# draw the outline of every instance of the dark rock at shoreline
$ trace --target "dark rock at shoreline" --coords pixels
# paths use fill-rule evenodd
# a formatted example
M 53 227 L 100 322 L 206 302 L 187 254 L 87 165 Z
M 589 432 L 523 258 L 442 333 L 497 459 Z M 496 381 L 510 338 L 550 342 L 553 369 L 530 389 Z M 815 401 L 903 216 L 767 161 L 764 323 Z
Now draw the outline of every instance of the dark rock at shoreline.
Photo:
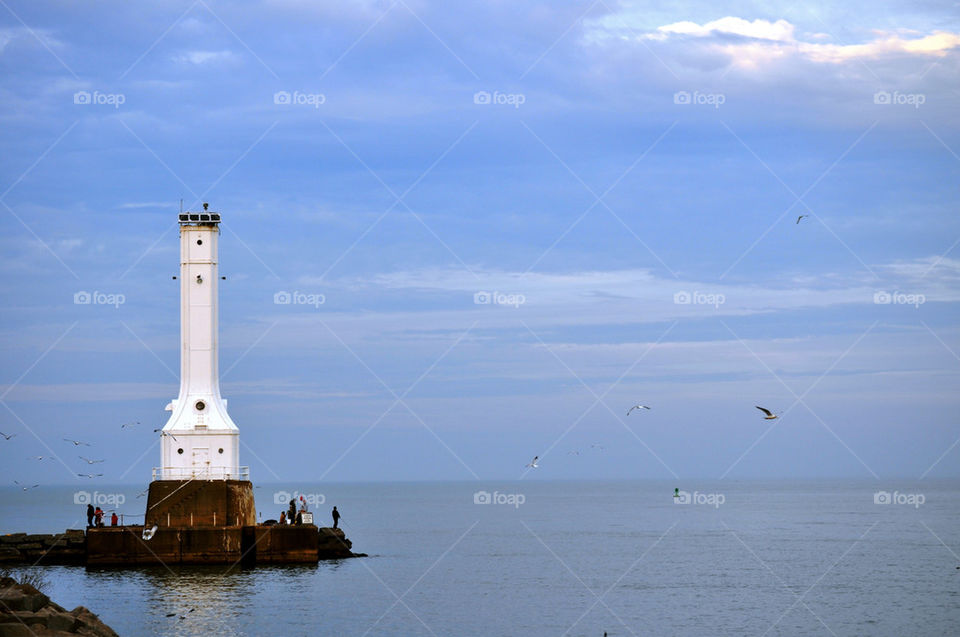
M 48 597 L 29 584 L 20 584 L 10 577 L 2 577 L 0 581 L 0 637 L 64 637 L 70 635 L 82 635 L 90 637 L 117 637 L 116 633 L 89 610 L 81 605 L 69 612 L 52 601 Z
M 318 529 L 319 538 L 318 547 L 318 558 L 322 560 L 327 559 L 339 559 L 353 557 L 366 557 L 366 554 L 356 554 L 351 551 L 352 545 L 351 540 L 347 539 L 342 529 L 327 527 L 322 527 Z

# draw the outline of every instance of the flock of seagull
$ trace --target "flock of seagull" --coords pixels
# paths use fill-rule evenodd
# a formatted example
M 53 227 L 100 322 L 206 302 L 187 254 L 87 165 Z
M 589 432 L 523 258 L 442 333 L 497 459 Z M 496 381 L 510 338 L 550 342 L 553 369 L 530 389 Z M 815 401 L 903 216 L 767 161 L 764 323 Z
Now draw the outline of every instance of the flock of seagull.
M 75 447 L 85 446 L 90 448 L 91 444 L 87 442 L 70 438 L 62 438 L 63 441 L 71 444 Z M 105 459 L 93 459 L 79 454 L 78 457 L 89 465 L 96 465 L 105 462 Z M 40 486 L 39 484 L 24 484 L 14 479 L 14 484 L 19 487 L 22 491 L 27 491 Z M 101 473 L 77 473 L 78 477 L 91 479 L 101 477 L 105 474 Z M 121 429 L 129 429 L 141 424 L 139 420 L 121 424 Z M 0 431 L 0 435 L 5 441 L 9 441 L 18 434 L 12 433 L 8 434 Z M 52 456 L 38 455 L 40 456 L 30 456 L 29 459 L 40 461 L 51 459 Z M 154 432 L 161 432 L 161 435 L 171 435 L 166 433 L 162 433 L 160 429 L 154 429 Z M 147 492 L 144 492 L 136 497 L 141 497 Z
M 777 419 L 779 415 L 762 406 L 754 406 L 764 414 L 764 420 L 772 420 Z M 626 411 L 628 417 L 634 410 L 651 410 L 650 406 L 638 403 L 632 406 Z M 539 468 L 539 456 L 535 455 L 531 461 L 524 466 L 531 469 Z M 89 465 L 104 463 L 104 459 L 90 459 L 83 456 L 77 456 Z M 91 446 L 86 442 L 65 438 L 63 440 L 77 446 Z M 128 429 L 140 424 L 140 420 L 121 424 L 121 429 Z M 38 484 L 30 485 L 24 485 L 15 480 L 15 484 L 25 491 L 39 486 Z M 79 477 L 93 478 L 102 477 L 103 473 L 89 474 L 77 473 Z M 7 434 L 0 431 L 0 435 L 6 440 L 13 438 L 17 434 Z M 172 435 L 165 432 L 160 428 L 155 428 L 154 433 L 160 432 L 161 436 L 169 435 L 175 439 Z M 598 443 L 593 443 L 590 447 L 603 451 L 604 447 Z M 572 450 L 566 455 L 581 455 L 581 450 Z M 34 456 L 30 459 L 43 460 L 49 456 Z M 797 223 L 803 218 L 809 215 L 799 215 Z
M 764 414 L 764 420 L 772 420 L 777 419 L 779 415 L 762 406 L 754 406 Z M 626 415 L 629 416 L 635 410 L 649 410 L 652 408 L 643 404 L 635 404 L 627 410 Z M 539 468 L 539 457 L 537 454 L 525 467 L 531 469 Z M 593 443 L 590 448 L 597 448 L 602 452 L 604 447 L 597 443 Z M 581 455 L 581 450 L 572 450 L 566 455 Z M 802 215 L 798 218 L 797 223 L 804 217 L 809 215 Z

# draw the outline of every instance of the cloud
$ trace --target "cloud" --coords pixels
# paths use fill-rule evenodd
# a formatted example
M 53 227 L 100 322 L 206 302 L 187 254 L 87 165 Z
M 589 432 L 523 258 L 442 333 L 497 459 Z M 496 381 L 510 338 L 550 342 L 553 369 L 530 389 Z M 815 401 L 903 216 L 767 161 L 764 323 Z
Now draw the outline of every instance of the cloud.
M 63 43 L 51 35 L 47 30 L 41 29 L 32 29 L 25 27 L 0 27 L 0 54 L 4 53 L 7 47 L 14 42 L 36 43 L 38 45 L 44 44 L 49 47 L 62 47 Z
M 239 59 L 237 55 L 229 50 L 221 50 L 219 51 L 187 51 L 176 56 L 174 60 L 180 63 L 186 63 L 198 66 L 232 63 Z
M 858 60 L 873 60 L 885 57 L 902 56 L 942 58 L 960 46 L 960 33 L 940 31 L 924 34 L 909 33 L 914 37 L 906 37 L 903 32 L 874 31 L 872 39 L 861 43 L 843 44 L 823 42 L 828 36 L 822 33 L 811 33 L 805 39 L 797 37 L 795 25 L 783 19 L 772 21 L 762 19 L 748 20 L 739 17 L 729 16 L 700 24 L 692 21 L 681 21 L 662 25 L 651 31 L 637 24 L 638 18 L 635 14 L 622 13 L 609 15 L 589 23 L 585 34 L 588 41 L 598 42 L 619 41 L 652 41 L 662 43 L 682 43 L 686 46 L 726 56 L 732 65 L 749 68 L 790 59 L 800 59 L 815 63 L 840 64 Z
M 703 37 L 721 33 L 732 34 L 752 38 L 776 41 L 793 41 L 794 26 L 783 19 L 774 22 L 758 19 L 751 22 L 738 17 L 725 17 L 701 25 L 688 21 L 682 21 L 658 27 L 656 33 L 648 34 L 646 38 L 663 40 L 672 35 L 687 35 Z

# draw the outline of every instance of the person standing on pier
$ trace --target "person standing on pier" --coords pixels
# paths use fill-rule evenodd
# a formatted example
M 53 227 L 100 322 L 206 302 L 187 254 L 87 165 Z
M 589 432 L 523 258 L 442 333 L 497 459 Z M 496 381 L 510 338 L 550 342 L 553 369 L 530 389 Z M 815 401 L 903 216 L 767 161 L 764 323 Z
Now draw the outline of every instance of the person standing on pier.
M 91 528 L 93 525 L 93 520 L 95 512 L 92 504 L 88 504 L 86 513 L 87 519 L 87 528 Z
M 111 520 L 111 526 L 114 527 L 118 526 L 118 523 L 119 519 L 117 514 L 115 511 L 112 513 Z
M 341 516 L 338 511 L 336 506 L 334 506 L 332 511 L 333 523 L 333 527 L 334 529 L 338 528 L 338 523 Z

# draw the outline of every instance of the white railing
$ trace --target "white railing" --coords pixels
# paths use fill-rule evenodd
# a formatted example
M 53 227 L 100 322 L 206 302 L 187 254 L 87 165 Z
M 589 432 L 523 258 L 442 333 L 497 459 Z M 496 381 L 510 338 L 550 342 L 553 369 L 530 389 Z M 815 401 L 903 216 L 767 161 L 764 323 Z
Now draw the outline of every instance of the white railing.
M 152 480 L 173 480 L 188 479 L 211 480 L 249 480 L 249 466 L 236 467 L 214 466 L 206 467 L 154 467 L 152 471 Z

